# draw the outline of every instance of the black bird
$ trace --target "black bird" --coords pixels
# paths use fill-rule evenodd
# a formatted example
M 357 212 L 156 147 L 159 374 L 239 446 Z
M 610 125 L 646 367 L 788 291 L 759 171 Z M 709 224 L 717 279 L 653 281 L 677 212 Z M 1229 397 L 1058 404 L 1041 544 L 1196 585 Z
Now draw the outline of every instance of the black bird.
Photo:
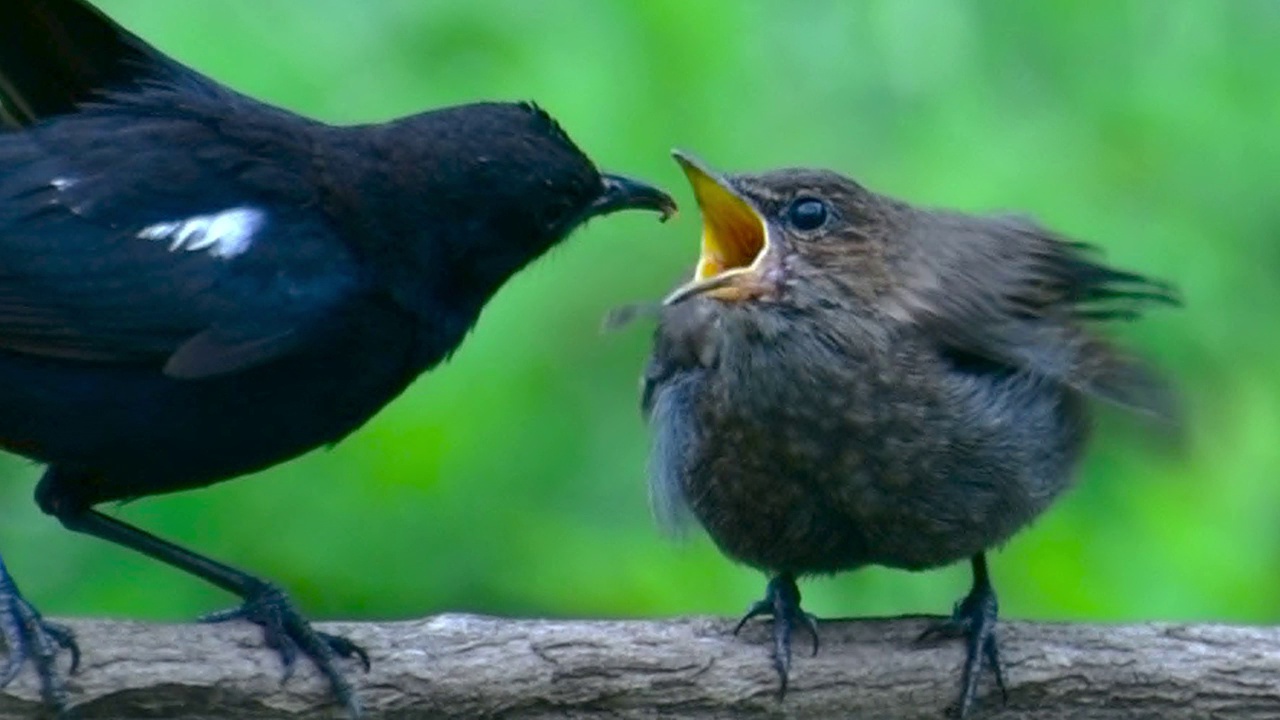
M 692 281 L 665 299 L 641 399 L 654 432 L 651 480 L 658 515 L 671 522 L 692 513 L 726 555 L 772 574 L 765 597 L 743 617 L 773 616 L 774 660 L 785 693 L 793 628 L 805 628 L 817 643 L 816 623 L 801 607 L 796 577 L 878 565 L 917 571 L 970 559 L 974 586 L 950 619 L 927 632 L 927 637 L 964 636 L 969 647 L 956 714 L 963 716 L 973 701 L 984 661 L 1004 690 L 994 629 L 998 610 L 984 555 L 1035 518 L 1069 485 L 1088 432 L 1087 398 L 1095 397 L 1166 418 L 1174 415 L 1171 392 L 1151 373 L 1086 327 L 1086 321 L 1133 317 L 1149 302 L 1176 302 L 1171 286 L 1101 264 L 1082 246 L 1023 219 L 921 209 L 873 192 L 833 172 L 802 168 L 724 177 L 677 152 L 704 215 L 701 255 Z
M 38 505 L 70 529 L 117 543 L 190 573 L 244 599 L 241 608 L 215 617 L 256 621 L 288 670 L 299 653 L 319 665 L 340 701 L 357 712 L 357 701 L 335 662 L 336 656 L 368 660 L 354 643 L 313 631 L 280 589 L 258 578 L 157 538 L 93 509 L 96 504 L 204 486 L 267 467 L 347 436 L 459 345 L 487 301 L 507 279 L 590 218 L 633 207 L 671 214 L 674 202 L 655 187 L 599 171 L 549 115 L 531 104 L 485 103 L 436 110 L 380 124 L 336 128 L 245 97 L 177 63 L 80 0 L 4 0 L 0 13 L 0 447 L 48 464 L 35 492 Z M 30 661 L 38 672 L 45 701 L 61 707 L 67 698 L 54 661 L 59 649 L 70 650 L 73 671 L 79 653 L 68 630 L 41 619 L 0 562 L 0 629 L 9 651 L 0 686 Z

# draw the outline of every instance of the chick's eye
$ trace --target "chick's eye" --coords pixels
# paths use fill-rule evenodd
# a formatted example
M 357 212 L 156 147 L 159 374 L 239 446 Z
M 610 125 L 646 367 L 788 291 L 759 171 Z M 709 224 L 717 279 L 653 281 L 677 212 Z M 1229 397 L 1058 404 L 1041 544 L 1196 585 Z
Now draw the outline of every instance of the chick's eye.
M 826 222 L 828 215 L 827 205 L 821 200 L 806 197 L 798 199 L 791 204 L 787 213 L 789 223 L 798 230 L 807 231 L 819 228 Z

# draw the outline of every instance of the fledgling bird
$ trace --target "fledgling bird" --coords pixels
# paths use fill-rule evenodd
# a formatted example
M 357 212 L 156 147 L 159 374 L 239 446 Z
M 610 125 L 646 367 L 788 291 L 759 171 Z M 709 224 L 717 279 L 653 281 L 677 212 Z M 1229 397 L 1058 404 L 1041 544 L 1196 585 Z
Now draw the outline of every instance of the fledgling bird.
M 917 571 L 970 559 L 974 584 L 951 618 L 926 632 L 927 637 L 964 636 L 968 642 L 960 698 L 951 711 L 963 717 L 972 704 L 984 663 L 1004 690 L 996 640 L 997 605 L 984 554 L 1030 522 L 1069 486 L 1088 431 L 1087 399 L 1098 398 L 1163 418 L 1174 416 L 1173 394 L 1152 373 L 1087 327 L 1087 321 L 1134 317 L 1148 304 L 1177 302 L 1170 285 L 1100 264 L 1085 245 L 1067 240 L 1027 220 L 921 209 L 869 190 L 835 172 L 794 168 L 749 175 L 719 175 L 686 154 L 676 153 L 703 213 L 701 251 L 693 280 L 668 296 L 660 309 L 654 348 L 643 378 L 641 403 L 652 427 L 651 486 L 658 518 L 671 523 L 692 515 L 727 556 L 771 574 L 766 595 L 740 622 L 759 615 L 773 616 L 774 660 L 785 693 L 795 627 L 810 631 L 817 651 L 817 624 L 801 607 L 797 577 L 878 565 Z
M 38 505 L 70 529 L 125 546 L 204 579 L 244 600 L 240 609 L 213 617 L 257 622 L 289 672 L 298 654 L 315 661 L 340 701 L 357 712 L 357 701 L 335 658 L 368 659 L 354 643 L 313 631 L 279 587 L 168 542 L 92 509 L 100 503 L 200 487 L 265 468 L 347 436 L 460 344 L 487 301 L 508 278 L 591 218 L 630 208 L 673 213 L 674 201 L 652 185 L 600 172 L 547 113 L 528 103 L 482 103 L 436 110 L 380 124 L 337 128 L 240 95 L 157 51 L 82 0 L 6 0 L 0 4 L 0 447 L 48 464 L 35 492 Z M 61 707 L 67 698 L 54 659 L 62 648 L 77 662 L 78 650 L 68 630 L 40 618 L 0 561 L 0 629 L 8 651 L 1 687 L 29 661 L 36 667 L 46 703 Z

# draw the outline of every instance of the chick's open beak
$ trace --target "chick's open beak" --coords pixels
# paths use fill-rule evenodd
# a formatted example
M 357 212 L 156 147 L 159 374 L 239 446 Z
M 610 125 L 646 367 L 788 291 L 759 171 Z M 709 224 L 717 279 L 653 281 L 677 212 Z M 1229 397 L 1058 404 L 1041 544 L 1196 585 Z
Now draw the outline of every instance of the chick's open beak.
M 763 290 L 760 278 L 759 267 L 768 245 L 768 234 L 765 221 L 752 205 L 735 190 L 727 180 L 690 155 L 678 150 L 672 153 L 690 182 L 703 217 L 703 228 L 700 253 L 693 280 L 675 291 L 663 303 L 674 304 L 695 295 L 705 295 L 727 301 L 742 301 L 759 295 Z

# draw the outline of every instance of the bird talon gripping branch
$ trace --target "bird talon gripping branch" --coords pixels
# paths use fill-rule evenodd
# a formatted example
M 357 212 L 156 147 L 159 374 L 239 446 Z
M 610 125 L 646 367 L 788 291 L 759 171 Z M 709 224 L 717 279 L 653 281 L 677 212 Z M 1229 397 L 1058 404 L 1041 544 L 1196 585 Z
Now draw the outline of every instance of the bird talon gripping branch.
M 549 114 L 532 103 L 489 102 L 439 109 L 379 124 L 340 127 L 314 121 L 238 94 L 157 51 L 83 0 L 5 0 L 0 3 L 0 441 L 0 447 L 49 465 L 36 493 L 40 507 L 72 530 L 122 545 L 208 581 L 245 601 L 242 609 L 217 616 L 258 621 L 289 672 L 300 653 L 314 661 L 351 712 L 359 707 L 333 656 L 368 659 L 355 644 L 313 631 L 282 594 L 266 592 L 263 581 L 92 510 L 100 503 L 202 487 L 269 467 L 344 438 L 459 346 L 487 302 L 510 277 L 595 217 L 636 208 L 670 216 L 676 204 L 657 187 L 599 170 Z M 28 660 L 35 664 L 49 705 L 65 702 L 51 657 L 59 647 L 76 650 L 70 636 L 43 622 L 0 573 L 0 621 L 8 641 L 8 675 Z
M 785 685 L 790 665 L 790 632 L 801 616 L 794 577 L 876 564 L 918 571 L 972 558 L 975 585 L 953 616 L 925 637 L 964 636 L 967 650 L 955 713 L 963 717 L 973 703 L 983 664 L 991 668 L 1003 695 L 1004 681 L 995 634 L 997 606 L 983 553 L 1006 540 L 1042 512 L 1069 486 L 1088 433 L 1087 399 L 1097 398 L 1157 416 L 1171 414 L 1173 393 L 1143 366 L 1102 338 L 1085 321 L 1126 318 L 1147 304 L 1177 302 L 1170 285 L 1102 265 L 1086 247 L 1024 220 L 921 209 L 875 193 L 834 172 L 798 168 L 746 175 L 721 175 L 687 154 L 676 153 L 704 216 L 701 246 L 691 279 L 666 296 L 642 388 L 642 406 L 653 430 L 651 491 L 661 518 L 696 517 L 725 554 L 773 575 L 766 598 L 748 613 L 775 615 L 775 663 Z
M 972 559 L 974 583 L 969 593 L 955 606 L 952 616 L 935 623 L 925 630 L 916 641 L 920 643 L 931 643 L 940 640 L 962 638 L 966 640 L 966 656 L 961 675 L 961 695 L 949 711 L 953 716 L 964 718 L 977 696 L 977 687 L 984 667 L 990 669 L 1003 702 L 1007 702 L 1008 695 L 1000 660 L 995 629 L 998 618 L 998 600 L 990 582 L 984 554 L 979 554 Z
M 778 693 L 780 699 L 785 697 L 788 688 L 792 657 L 791 641 L 795 628 L 802 627 L 809 633 L 812 643 L 812 655 L 817 656 L 820 643 L 817 621 L 813 615 L 804 611 L 801 605 L 801 596 L 794 577 L 784 574 L 771 579 L 767 585 L 765 598 L 755 602 L 735 625 L 733 635 L 738 635 L 747 622 L 757 617 L 767 616 L 772 618 L 773 644 L 772 657 L 780 682 Z
M 70 629 L 62 625 L 44 620 L 36 608 L 22 597 L 3 562 L 0 560 L 0 635 L 8 652 L 3 669 L 0 669 L 0 690 L 10 684 L 26 664 L 30 663 L 35 669 L 40 685 L 41 696 L 46 705 L 60 715 L 66 708 L 66 692 L 64 684 L 58 674 L 56 660 L 60 650 L 68 651 L 71 657 L 68 672 L 74 675 L 80 664 L 80 650 Z
M 358 715 L 358 709 L 352 689 L 337 667 L 336 658 L 357 660 L 367 673 L 372 667 L 366 650 L 348 639 L 314 630 L 283 591 L 270 583 L 258 583 L 244 603 L 235 608 L 202 616 L 199 621 L 207 623 L 221 623 L 233 621 L 248 621 L 261 627 L 265 644 L 280 655 L 282 666 L 282 685 L 294 675 L 299 654 L 309 658 L 329 681 L 336 697 Z

